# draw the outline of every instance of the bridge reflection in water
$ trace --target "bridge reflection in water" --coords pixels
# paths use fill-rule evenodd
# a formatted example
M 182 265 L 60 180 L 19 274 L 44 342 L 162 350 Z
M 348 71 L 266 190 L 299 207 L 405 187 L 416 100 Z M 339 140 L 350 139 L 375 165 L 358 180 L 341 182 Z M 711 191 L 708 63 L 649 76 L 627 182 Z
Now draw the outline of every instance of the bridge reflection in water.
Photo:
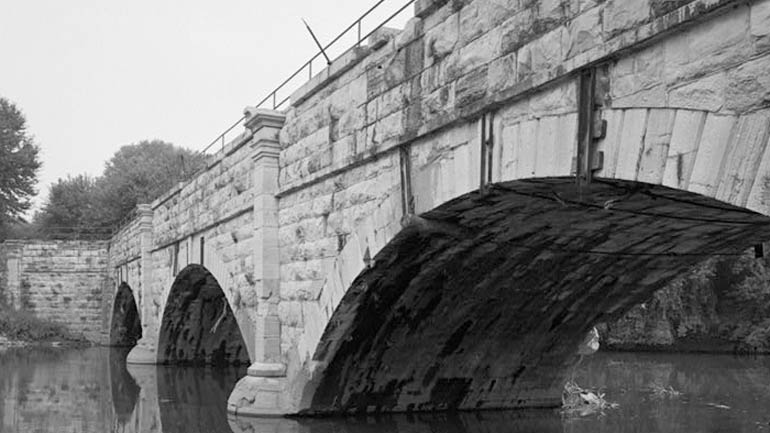
M 0 432 L 167 433 L 422 433 L 432 432 L 471 433 L 518 432 L 559 433 L 701 431 L 747 432 L 770 428 L 770 385 L 770 357 L 740 358 L 724 355 L 648 354 L 599 354 L 586 361 L 576 375 L 577 382 L 601 388 L 611 400 L 621 404 L 617 409 L 585 417 L 566 417 L 558 411 L 493 411 L 457 413 L 380 415 L 374 414 L 352 418 L 291 419 L 283 418 L 236 418 L 226 413 L 225 402 L 236 381 L 243 375 L 242 368 L 175 367 L 125 364 L 125 350 L 95 348 L 69 351 L 31 351 L 0 353 Z M 678 398 L 655 393 L 662 388 L 682 392 Z

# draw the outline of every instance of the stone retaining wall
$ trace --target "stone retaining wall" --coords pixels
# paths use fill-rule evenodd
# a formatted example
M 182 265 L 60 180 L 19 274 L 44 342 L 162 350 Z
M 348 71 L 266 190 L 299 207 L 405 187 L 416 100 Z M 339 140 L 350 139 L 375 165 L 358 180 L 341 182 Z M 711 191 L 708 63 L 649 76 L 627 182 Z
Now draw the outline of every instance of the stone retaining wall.
M 104 241 L 7 241 L 0 245 L 0 256 L 6 258 L 0 265 L 5 276 L 0 280 L 0 294 L 12 308 L 28 310 L 37 317 L 60 323 L 76 334 L 81 334 L 91 341 L 96 342 L 101 341 L 102 327 L 101 311 L 103 294 L 106 290 L 107 279 L 108 243 Z

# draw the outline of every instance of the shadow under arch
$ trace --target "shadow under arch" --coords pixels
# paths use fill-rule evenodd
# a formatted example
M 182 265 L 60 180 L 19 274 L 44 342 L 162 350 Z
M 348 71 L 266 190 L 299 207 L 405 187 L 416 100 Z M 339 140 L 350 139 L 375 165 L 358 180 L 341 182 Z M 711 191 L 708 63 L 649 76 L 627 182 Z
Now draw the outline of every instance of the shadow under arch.
M 248 351 L 236 319 L 221 287 L 212 274 L 203 266 L 194 264 L 186 267 L 178 274 L 169 292 L 164 311 L 159 335 L 158 352 L 158 363 L 163 364 L 213 365 L 237 365 L 250 363 Z
M 719 254 L 740 254 L 749 245 L 770 239 L 770 217 L 694 193 L 633 181 L 598 179 L 591 185 L 577 187 L 573 177 L 553 177 L 504 182 L 458 197 L 410 220 L 407 226 L 376 254 L 371 264 L 355 278 L 331 316 L 313 355 L 320 369 L 301 397 L 306 414 L 551 407 L 558 406 L 565 376 L 587 331 L 596 322 L 617 317 L 708 256 Z
M 140 317 L 133 293 L 130 287 L 127 283 L 123 282 L 119 286 L 114 300 L 112 312 L 110 331 L 110 346 L 119 347 L 134 347 L 142 335 L 142 330 Z

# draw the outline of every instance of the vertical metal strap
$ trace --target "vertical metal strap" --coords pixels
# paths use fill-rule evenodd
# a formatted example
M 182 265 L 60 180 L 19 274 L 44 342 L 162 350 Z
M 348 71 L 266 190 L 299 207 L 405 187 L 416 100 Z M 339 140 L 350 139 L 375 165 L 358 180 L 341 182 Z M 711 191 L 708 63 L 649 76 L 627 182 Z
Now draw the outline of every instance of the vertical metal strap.
M 480 190 L 483 192 L 492 181 L 493 172 L 494 128 L 494 113 L 490 112 L 482 115 L 481 120 L 480 155 Z
M 411 181 L 411 164 L 409 152 L 409 148 L 406 146 L 401 146 L 399 149 L 399 155 L 402 204 L 402 215 L 406 216 L 413 215 L 415 211 L 414 197 L 413 196 Z
M 205 238 L 202 236 L 201 235 L 200 242 L 200 265 L 203 266 L 204 266 L 204 261 L 205 253 L 204 255 L 205 243 Z
M 593 67 L 581 72 L 579 79 L 578 100 L 578 130 L 577 143 L 576 180 L 579 185 L 590 183 L 592 175 L 594 124 L 596 71 Z

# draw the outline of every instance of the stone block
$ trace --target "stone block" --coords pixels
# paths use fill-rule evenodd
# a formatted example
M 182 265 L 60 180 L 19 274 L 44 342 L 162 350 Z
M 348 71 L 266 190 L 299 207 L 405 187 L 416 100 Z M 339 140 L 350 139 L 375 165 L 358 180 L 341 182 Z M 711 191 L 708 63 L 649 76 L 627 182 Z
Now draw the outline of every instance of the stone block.
M 648 113 L 648 109 L 631 109 L 626 110 L 623 121 L 623 125 L 618 142 L 619 147 L 617 157 L 617 162 L 615 174 L 615 178 L 630 180 L 636 180 L 640 158 L 643 147 Z
M 711 113 L 707 116 L 689 183 L 688 190 L 710 197 L 714 197 L 718 189 L 720 171 L 725 153 L 731 137 L 731 133 L 736 120 L 734 116 L 722 116 Z
M 400 49 L 417 40 L 423 33 L 423 21 L 418 17 L 410 18 L 405 25 L 403 30 L 398 33 L 395 38 L 395 43 L 396 49 Z
M 770 111 L 766 110 L 742 116 L 738 119 L 725 155 L 725 162 L 722 168 L 721 181 L 718 188 L 716 198 L 722 201 L 741 207 L 745 206 L 756 178 L 762 158 L 766 150 L 770 133 Z
M 459 56 L 455 65 L 458 74 L 462 75 L 480 66 L 487 64 L 499 55 L 502 32 L 500 28 L 496 28 L 486 33 L 482 36 L 462 47 L 459 52 Z
M 602 42 L 602 10 L 599 8 L 594 8 L 585 12 L 578 16 L 569 23 L 566 35 L 568 38 L 566 46 L 566 58 L 571 58 L 578 54 L 586 51 L 595 47 Z
M 653 87 L 639 90 L 637 92 L 620 97 L 616 97 L 612 99 L 612 106 L 615 108 L 632 108 L 645 107 L 649 108 L 658 107 L 662 108 L 667 106 L 667 97 L 665 85 L 658 85 Z
M 637 174 L 637 180 L 643 182 L 653 184 L 660 184 L 662 180 L 670 145 L 676 110 L 668 109 L 652 109 L 648 116 L 642 151 Z
M 562 47 L 566 31 L 566 27 L 558 27 L 539 38 L 531 43 L 532 71 L 538 74 L 547 74 L 561 64 L 564 59 L 564 54 Z
M 675 108 L 685 108 L 709 111 L 715 112 L 720 111 L 725 104 L 725 93 L 728 82 L 726 73 L 718 73 L 704 77 L 674 88 L 669 91 L 668 98 L 668 105 Z
M 401 31 L 398 29 L 386 27 L 380 27 L 373 32 L 369 37 L 366 42 L 367 46 L 373 50 L 377 50 L 395 38 Z
M 605 5 L 603 12 L 603 29 L 607 39 L 625 30 L 631 29 L 645 22 L 651 18 L 650 0 L 635 0 L 631 1 L 623 0 L 609 0 Z
M 757 51 L 765 51 L 770 49 L 770 0 L 764 0 L 755 2 L 750 5 L 750 33 L 755 45 Z
M 290 98 L 292 106 L 298 106 L 311 97 L 331 82 L 337 79 L 360 63 L 370 52 L 370 48 L 365 46 L 351 48 L 333 61 L 330 65 L 312 78 L 292 94 Z
M 693 27 L 681 33 L 675 34 L 663 41 L 665 62 L 664 79 L 668 85 L 673 85 L 694 77 L 702 76 L 710 72 L 720 70 L 749 58 L 753 51 L 748 35 L 749 10 L 747 6 L 740 6 L 701 24 Z
M 459 32 L 461 45 L 465 45 L 487 32 L 496 27 L 501 23 L 518 12 L 520 8 L 518 2 L 507 0 L 475 0 L 459 11 Z
M 725 87 L 725 108 L 731 111 L 742 113 L 758 108 L 770 105 L 770 75 L 768 71 L 770 67 L 770 56 L 767 55 L 745 63 L 734 69 L 728 72 Z
M 437 11 L 441 7 L 447 4 L 448 0 L 416 0 L 414 7 L 414 16 L 421 18 L 425 18 Z
M 459 14 L 456 13 L 426 32 L 424 37 L 425 45 L 425 65 L 431 65 L 445 57 L 455 49 L 459 38 Z
M 394 113 L 378 120 L 367 128 L 367 150 L 371 152 L 377 149 L 381 150 L 390 146 L 397 144 L 398 138 L 404 131 L 404 111 L 398 111 Z
M 461 77 L 457 82 L 455 89 L 455 106 L 462 107 L 468 104 L 471 104 L 480 100 L 487 94 L 488 84 L 488 66 L 482 66 Z
M 502 34 L 501 37 L 501 54 L 504 54 L 516 51 L 545 32 L 545 29 L 541 28 L 539 23 L 536 19 L 536 15 L 533 8 L 528 8 L 522 10 L 505 21 L 500 26 Z
M 489 64 L 488 73 L 488 83 L 490 93 L 498 93 L 509 89 L 513 87 L 518 83 L 517 78 L 517 53 L 514 52 L 496 59 Z
M 577 82 L 574 80 L 566 80 L 557 85 L 546 88 L 531 97 L 529 103 L 529 111 L 532 116 L 537 117 L 547 115 L 560 114 L 577 111 Z

